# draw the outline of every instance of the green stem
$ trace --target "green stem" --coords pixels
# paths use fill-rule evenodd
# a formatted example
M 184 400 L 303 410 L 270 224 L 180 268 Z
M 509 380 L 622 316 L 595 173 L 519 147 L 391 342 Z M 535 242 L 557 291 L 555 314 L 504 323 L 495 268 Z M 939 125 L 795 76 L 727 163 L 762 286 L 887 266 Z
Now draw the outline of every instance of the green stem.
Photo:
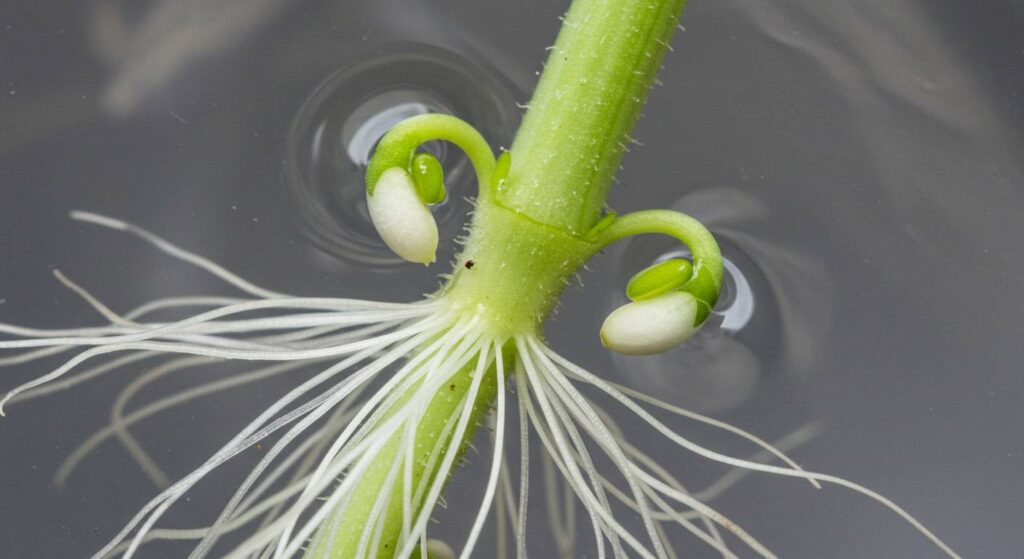
M 452 117 L 431 114 L 404 122 L 383 138 L 366 174 L 370 196 L 378 178 L 389 168 L 400 167 L 412 173 L 417 147 L 428 141 L 443 138 L 465 149 L 477 171 L 480 191 L 467 242 L 441 295 L 455 312 L 480 318 L 486 336 L 499 340 L 522 334 L 538 334 L 567 282 L 587 260 L 610 242 L 638 233 L 665 233 L 688 243 L 695 256 L 693 278 L 687 283 L 713 305 L 721 278 L 721 262 L 714 241 L 697 222 L 645 211 L 616 220 L 613 215 L 602 216 L 608 190 L 684 4 L 683 0 L 574 0 L 509 154 L 496 160 L 477 133 Z M 340 559 L 352 557 L 392 464 L 398 457 L 401 434 L 397 432 L 377 456 L 343 511 L 326 522 L 310 550 Z M 424 458 L 439 441 L 439 433 L 460 407 L 472 370 L 469 366 L 453 376 L 449 386 L 434 396 L 415 431 L 416 464 L 412 473 L 414 487 L 452 472 L 426 471 Z M 392 557 L 400 536 L 403 498 L 401 488 L 394 489 L 386 508 L 380 557 Z M 494 371 L 490 371 L 476 398 L 471 425 L 474 429 L 495 396 Z M 512 349 L 506 349 L 505 364 L 515 359 Z M 422 201 L 432 197 L 416 184 Z M 473 435 L 470 431 L 461 443 L 466 445 Z M 413 503 L 417 514 L 424 503 Z
M 356 486 L 345 510 L 327 519 L 309 549 L 307 557 L 325 557 L 324 550 L 329 549 L 327 556 L 337 559 L 348 559 L 357 556 L 361 537 L 393 465 L 405 459 L 402 443 L 403 426 L 386 442 Z M 451 441 L 450 429 L 444 436 L 450 418 L 462 412 L 476 369 L 475 357 L 447 381 L 442 389 L 435 394 L 415 428 L 414 441 L 414 456 L 411 469 L 414 496 L 419 488 L 429 486 L 441 472 L 437 470 L 444 450 Z M 384 508 L 382 534 L 378 558 L 391 558 L 396 553 L 402 531 L 404 499 L 401 484 L 397 484 Z M 496 373 L 493 369 L 487 371 L 481 381 L 473 405 L 466 434 L 461 442 L 460 456 L 472 438 L 476 427 L 484 417 L 497 393 Z M 422 506 L 426 492 L 421 489 L 420 500 L 411 502 L 414 521 Z M 405 402 L 399 400 L 380 421 L 384 421 Z M 408 389 L 407 398 L 412 396 L 421 385 L 417 383 Z M 398 467 L 397 478 L 402 480 L 404 463 Z M 433 464 L 434 470 L 427 471 L 427 464 Z
M 590 229 L 599 219 L 623 153 L 632 141 L 630 134 L 638 117 L 684 6 L 684 0 L 575 0 L 568 12 L 511 150 L 513 165 L 508 179 L 514 186 L 499 200 L 505 205 L 526 214 L 536 221 L 559 227 L 579 235 Z

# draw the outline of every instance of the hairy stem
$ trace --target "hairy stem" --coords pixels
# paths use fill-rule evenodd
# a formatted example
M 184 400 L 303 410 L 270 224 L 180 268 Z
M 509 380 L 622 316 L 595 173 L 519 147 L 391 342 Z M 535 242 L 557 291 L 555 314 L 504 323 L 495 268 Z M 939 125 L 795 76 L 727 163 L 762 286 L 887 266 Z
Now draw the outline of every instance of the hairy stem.
M 510 152 L 511 168 L 504 169 L 499 159 L 493 178 L 486 177 L 479 186 L 481 191 L 466 246 L 442 295 L 457 313 L 479 316 L 489 338 L 504 339 L 516 334 L 537 333 L 570 278 L 588 258 L 611 240 L 591 231 L 600 221 L 610 185 L 683 7 L 683 0 L 574 0 Z M 400 447 L 398 432 L 378 456 L 344 509 L 323 526 L 320 538 L 309 548 L 317 557 L 326 550 L 332 558 L 345 559 L 352 557 Z M 432 446 L 440 429 L 460 407 L 448 386 L 431 401 L 415 434 L 417 449 L 428 442 Z M 403 497 L 401 487 L 395 488 L 385 509 L 384 531 L 377 557 L 392 557 L 399 545 Z M 367 177 L 370 188 L 388 166 L 407 166 L 414 153 L 399 134 L 381 143 L 393 145 Z M 455 143 L 478 145 L 466 131 L 446 125 L 437 133 Z M 487 410 L 495 394 L 494 379 L 479 391 L 474 409 Z M 452 472 L 426 471 L 420 466 L 413 473 L 413 486 Z M 474 146 L 470 155 L 478 169 L 487 167 L 487 157 Z M 456 388 L 468 386 L 469 370 L 454 376 Z M 435 138 L 415 135 L 417 142 Z M 424 503 L 414 503 L 417 514 Z M 505 363 L 515 357 L 509 350 Z
M 345 510 L 329 518 L 309 550 L 309 557 L 323 557 L 326 549 L 329 557 L 340 559 L 356 557 L 365 525 L 371 515 L 380 492 L 387 482 L 391 468 L 396 462 L 404 460 L 402 441 L 403 434 L 401 428 L 387 442 L 374 459 L 374 464 L 367 471 L 356 487 Z M 415 427 L 414 442 L 414 457 L 411 468 L 413 493 L 423 484 L 430 485 L 438 475 L 450 475 L 435 470 L 441 459 L 434 460 L 434 471 L 425 471 L 435 445 L 442 449 L 448 446 L 450 438 L 438 440 L 450 417 L 461 412 L 476 366 L 475 358 L 451 377 L 442 389 L 434 395 L 421 420 Z M 403 525 L 404 498 L 402 484 L 397 483 L 383 511 L 381 538 L 377 558 L 392 558 L 398 551 Z M 494 369 L 490 367 L 480 385 L 469 422 L 469 429 L 462 443 L 461 455 L 497 393 Z M 414 520 L 424 504 L 422 500 L 427 492 L 420 490 L 421 502 L 412 502 Z M 404 464 L 399 466 L 396 479 L 401 480 L 405 474 Z M 409 395 L 419 388 L 417 384 L 409 388 Z
M 575 0 L 568 13 L 512 147 L 512 168 L 508 177 L 509 187 L 499 198 L 504 205 L 514 208 L 539 222 L 560 227 L 575 234 L 585 233 L 598 221 L 623 152 L 631 141 L 630 136 L 672 35 L 685 2 L 681 0 Z

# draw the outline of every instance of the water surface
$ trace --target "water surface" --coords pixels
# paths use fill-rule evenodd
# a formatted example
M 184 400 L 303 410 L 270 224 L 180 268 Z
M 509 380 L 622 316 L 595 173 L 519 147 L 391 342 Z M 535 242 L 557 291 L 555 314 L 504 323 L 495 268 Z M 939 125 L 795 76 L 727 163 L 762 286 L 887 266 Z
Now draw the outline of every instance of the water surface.
M 1024 343 L 1024 145 L 1024 10 L 1009 3 L 942 0 L 731 0 L 692 2 L 638 129 L 610 204 L 619 211 L 669 206 L 701 217 L 721 239 L 735 275 L 716 326 L 684 348 L 646 359 L 610 357 L 596 341 L 600 320 L 619 303 L 629 274 L 680 247 L 648 238 L 609 250 L 566 294 L 548 333 L 553 346 L 592 370 L 774 439 L 814 422 L 823 432 L 792 453 L 806 467 L 848 477 L 895 499 L 967 557 L 1019 557 L 1024 545 Z M 218 283 L 123 236 L 71 222 L 68 211 L 86 209 L 137 222 L 264 285 L 294 293 L 409 301 L 434 288 L 441 269 L 397 265 L 368 231 L 359 202 L 358 166 L 376 131 L 395 118 L 428 110 L 453 111 L 485 129 L 495 145 L 507 145 L 566 2 L 261 0 L 22 2 L 0 12 L 0 321 L 54 327 L 96 321 L 90 310 L 51 278 L 57 267 L 119 310 L 168 294 L 230 293 Z M 77 443 L 108 420 L 110 405 L 128 373 L 15 408 L 0 425 L 3 556 L 8 557 L 82 557 L 100 547 L 155 490 L 119 447 L 109 442 L 84 462 L 62 491 L 52 488 L 52 474 Z M 783 557 L 938 557 L 922 537 L 873 502 L 840 489 L 817 491 L 798 481 L 754 474 L 716 504 Z M 139 428 L 153 456 L 169 474 L 185 474 L 285 386 L 271 384 L 236 390 Z M 456 194 L 440 212 L 446 260 L 474 189 L 458 155 L 434 145 L 451 171 Z M 481 459 L 458 474 L 441 534 L 459 535 L 486 469 Z M 704 461 L 669 451 L 641 432 L 637 440 L 699 487 L 725 471 Z M 170 523 L 197 526 L 195 512 L 214 511 L 226 488 L 213 484 Z M 741 456 L 750 450 L 732 438 L 680 423 L 696 441 Z M 46 372 L 33 366 L 3 370 L 4 388 Z M 184 375 L 139 396 L 141 402 L 203 378 Z M 536 549 L 550 542 L 537 508 Z M 154 548 L 143 556 L 178 557 L 182 549 Z M 581 531 L 579 556 L 589 556 L 588 535 Z M 713 556 L 698 546 L 688 557 Z

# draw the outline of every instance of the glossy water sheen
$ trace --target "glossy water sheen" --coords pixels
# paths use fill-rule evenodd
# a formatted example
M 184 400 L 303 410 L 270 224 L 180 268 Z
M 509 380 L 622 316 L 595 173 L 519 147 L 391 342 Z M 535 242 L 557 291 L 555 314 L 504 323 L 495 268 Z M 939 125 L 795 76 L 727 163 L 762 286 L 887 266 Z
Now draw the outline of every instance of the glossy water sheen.
M 1024 10 L 993 1 L 913 0 L 729 0 L 692 2 L 649 106 L 610 202 L 618 210 L 672 206 L 700 217 L 720 236 L 733 276 L 716 325 L 682 349 L 646 358 L 611 357 L 600 349 L 596 332 L 605 314 L 624 301 L 623 288 L 631 274 L 680 247 L 646 238 L 608 250 L 567 294 L 548 331 L 552 345 L 593 370 L 775 439 L 812 420 L 823 427 L 822 435 L 793 452 L 809 468 L 845 476 L 879 490 L 903 505 L 967 557 L 1018 558 L 1024 546 L 1024 343 L 1024 148 Z M 441 267 L 366 265 L 329 242 L 338 231 L 358 231 L 365 254 L 376 254 L 364 228 L 340 220 L 306 235 L 294 224 L 311 222 L 291 200 L 296 125 L 317 88 L 355 63 L 392 55 L 399 44 L 418 43 L 498 73 L 466 118 L 500 136 L 551 43 L 565 2 L 399 2 L 286 0 L 119 3 L 99 0 L 4 6 L 0 15 L 0 321 L 57 327 L 94 320 L 91 312 L 50 278 L 56 266 L 119 310 L 168 294 L 226 293 L 219 284 L 124 237 L 70 222 L 69 209 L 89 209 L 138 222 L 264 285 L 295 293 L 411 300 L 435 288 Z M 99 547 L 154 491 L 113 442 L 86 460 L 62 493 L 49 483 L 61 459 L 107 417 L 122 376 L 13 408 L 0 425 L 0 531 L 4 557 L 80 557 Z M 923 539 L 875 504 L 839 489 L 815 491 L 804 483 L 758 475 L 743 480 L 718 506 L 784 557 L 937 557 Z M 137 430 L 162 467 L 179 476 L 216 448 L 282 386 L 254 385 L 164 416 Z M 473 459 L 448 494 L 449 509 L 438 533 L 459 541 L 485 469 Z M 353 111 L 382 90 L 418 92 L 395 103 L 447 104 L 452 100 L 415 75 L 366 90 L 345 90 Z M 660 442 L 638 434 L 634 439 L 698 487 L 723 471 L 701 460 L 667 453 Z M 225 497 L 228 474 L 192 497 L 193 509 L 170 516 L 170 523 L 189 528 Z M 731 438 L 681 424 L 698 441 L 737 455 L 749 450 Z M 345 115 L 340 115 L 332 166 L 353 160 Z M 207 377 L 183 374 L 139 395 L 139 402 Z M 3 388 L 46 371 L 24 367 L 1 372 Z M 541 551 L 550 542 L 537 507 L 533 535 Z M 441 263 L 451 254 L 458 217 L 452 216 Z M 173 545 L 144 556 L 182 556 Z M 581 532 L 580 556 L 588 554 L 589 533 Z M 242 457 L 236 473 L 259 454 Z M 687 557 L 711 556 L 700 548 Z

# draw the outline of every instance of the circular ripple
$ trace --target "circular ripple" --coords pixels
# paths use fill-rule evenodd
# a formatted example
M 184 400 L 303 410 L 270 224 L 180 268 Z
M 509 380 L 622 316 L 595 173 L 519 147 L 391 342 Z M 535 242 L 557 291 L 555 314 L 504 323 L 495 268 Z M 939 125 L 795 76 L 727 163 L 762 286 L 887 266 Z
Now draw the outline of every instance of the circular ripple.
M 345 260 L 387 268 L 403 262 L 386 248 L 375 232 L 367 212 L 363 177 L 372 149 L 387 130 L 404 119 L 424 113 L 448 113 L 470 122 L 494 145 L 509 145 L 520 116 L 515 104 L 514 90 L 494 69 L 447 50 L 423 44 L 401 44 L 338 70 L 318 87 L 294 119 L 287 141 L 286 183 L 299 228 L 318 248 Z M 432 142 L 422 147 L 439 158 L 445 172 L 448 199 L 432 208 L 442 237 L 438 260 L 444 260 L 444 252 L 455 250 L 451 245 L 470 207 L 465 198 L 475 194 L 474 175 L 465 156 L 458 149 L 440 142 Z
M 774 298 L 766 278 L 757 263 L 723 234 L 715 234 L 722 249 L 725 272 L 719 297 L 708 323 L 702 331 L 726 333 L 734 336 L 751 328 L 771 327 L 765 322 L 771 320 L 774 313 Z M 677 242 L 666 238 L 641 238 L 632 241 L 626 248 L 620 283 L 624 286 L 632 275 L 648 266 L 673 258 L 691 259 L 691 254 L 687 249 L 679 247 Z M 757 332 L 757 336 L 764 336 L 767 332 Z
M 723 253 L 725 273 L 719 298 L 707 322 L 694 338 L 681 346 L 659 354 L 636 357 L 613 354 L 613 360 L 620 371 L 629 371 L 630 383 L 651 392 L 665 395 L 668 400 L 702 412 L 720 412 L 735 408 L 752 397 L 765 371 L 764 364 L 774 358 L 780 351 L 779 319 L 771 287 L 758 264 L 727 236 L 716 232 Z M 627 245 L 618 285 L 624 286 L 632 274 L 650 265 L 672 258 L 690 258 L 691 254 L 672 239 L 653 237 L 637 237 Z M 624 293 L 619 292 L 609 306 L 609 311 L 626 302 Z

